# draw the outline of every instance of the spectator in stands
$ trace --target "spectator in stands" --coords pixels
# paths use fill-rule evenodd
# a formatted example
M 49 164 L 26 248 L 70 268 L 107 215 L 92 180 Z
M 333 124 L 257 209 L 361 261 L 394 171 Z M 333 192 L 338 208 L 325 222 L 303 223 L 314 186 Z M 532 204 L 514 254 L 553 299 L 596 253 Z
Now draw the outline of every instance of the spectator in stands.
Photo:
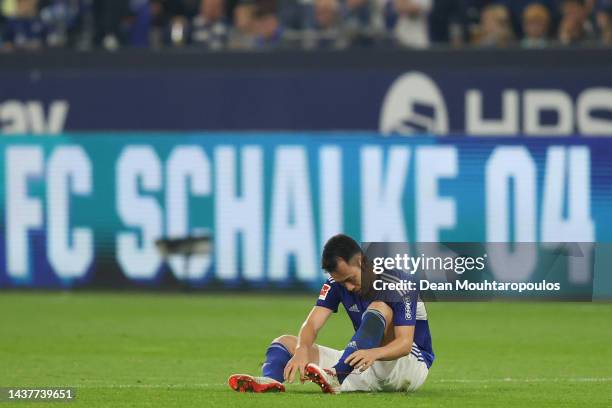
M 112 51 L 117 49 L 121 46 L 122 40 L 122 21 L 129 13 L 129 3 L 123 0 L 92 0 L 93 6 L 93 14 L 95 21 L 95 43 L 100 45 L 107 50 Z
M 306 28 L 307 16 L 306 9 L 307 11 L 307 4 L 311 4 L 315 1 L 309 0 L 305 1 L 301 0 L 277 0 L 277 11 L 276 13 L 280 23 L 283 26 L 286 36 L 288 31 L 292 31 L 297 34 L 301 30 Z
M 155 47 L 159 47 L 163 45 L 169 45 L 177 47 L 183 46 L 190 42 L 190 22 L 200 13 L 201 7 L 201 0 L 149 0 L 151 12 L 151 33 L 150 38 L 151 44 Z
M 85 8 L 82 0 L 45 0 L 41 5 L 39 15 L 45 26 L 48 27 L 47 45 L 53 47 L 63 47 L 69 45 L 74 45 L 80 48 L 85 48 L 84 40 L 90 41 L 91 38 L 84 39 L 83 37 L 92 33 L 87 31 L 87 28 L 91 29 L 91 27 L 84 27 L 83 22 L 83 12 Z
M 482 47 L 498 47 L 503 48 L 513 44 L 515 40 L 515 36 L 512 29 L 509 11 L 506 7 L 500 4 L 493 4 L 484 8 L 481 14 L 481 18 L 479 30 L 475 43 Z
M 523 13 L 523 27 L 524 37 L 521 42 L 521 46 L 524 48 L 543 48 L 549 45 L 549 40 L 548 35 L 550 27 L 550 15 L 548 9 L 542 5 L 537 3 L 534 3 L 526 7 Z
M 4 49 L 3 48 L 3 35 L 5 31 L 5 24 L 6 18 L 4 14 L 4 10 L 2 7 L 2 3 L 0 0 L 0 50 Z
M 201 0 L 165 0 L 168 5 L 173 17 L 176 16 L 181 16 L 189 20 L 193 18 L 200 12 L 201 8 Z
M 229 40 L 229 48 L 244 50 L 253 48 L 255 41 L 255 14 L 256 6 L 252 0 L 241 0 L 236 6 L 233 11 L 233 26 L 230 33 Z
M 556 8 L 559 0 L 494 0 L 495 3 L 504 5 L 508 10 L 513 31 L 518 37 L 524 37 L 524 23 L 523 18 L 527 7 L 534 4 L 538 4 L 545 7 L 550 15 L 552 11 Z
M 271 1 L 260 1 L 256 6 L 255 19 L 256 35 L 255 44 L 254 42 L 255 48 L 263 49 L 276 48 L 280 47 L 283 42 L 283 37 L 284 31 L 277 14 L 277 8 L 275 2 Z
M 9 50 L 17 49 L 30 50 L 40 49 L 46 45 L 46 40 L 48 29 L 38 15 L 38 0 L 17 0 L 13 16 L 7 19 L 2 37 L 4 49 Z
M 304 39 L 304 45 L 306 48 L 329 49 L 339 49 L 348 47 L 348 40 L 343 29 L 343 25 L 339 0 L 314 0 L 314 22 L 312 31 L 308 31 Z
M 561 4 L 561 13 L 562 17 L 559 28 L 559 40 L 562 45 L 577 45 L 594 39 L 594 30 L 592 25 L 588 18 L 588 9 L 583 0 L 563 0 Z
M 167 29 L 169 21 L 168 17 L 166 1 L 162 0 L 151 0 L 150 3 L 151 24 L 149 36 L 150 40 L 150 44 L 153 49 L 161 48 L 166 43 L 167 35 Z
M 460 47 L 464 44 L 465 38 L 465 34 L 468 29 L 468 14 L 470 11 L 467 6 L 467 0 L 435 0 L 432 9 L 429 20 L 431 42 L 437 44 L 449 44 L 455 47 Z
M 314 0 L 254 0 L 257 2 L 263 2 L 270 1 L 276 3 L 275 8 L 275 13 L 280 25 L 282 28 L 282 45 L 286 48 L 300 48 L 304 46 L 306 37 L 308 37 L 308 33 L 312 34 L 314 22 Z
M 193 18 L 191 26 L 191 40 L 192 44 L 212 50 L 220 50 L 226 47 L 228 39 L 228 33 L 229 29 L 225 17 L 225 0 L 201 0 L 200 13 Z
M 362 46 L 372 46 L 372 41 L 374 36 L 385 32 L 384 21 L 380 20 L 378 24 L 379 28 L 377 30 L 374 28 L 376 16 L 374 14 L 378 12 L 381 16 L 385 6 L 380 1 L 378 5 L 375 0 L 344 0 L 344 7 L 343 29 L 345 37 L 351 45 Z
M 612 2 L 608 3 L 610 4 L 605 4 L 597 13 L 597 23 L 600 33 L 600 42 L 604 45 L 612 46 Z
M 458 46 L 470 36 L 473 43 L 483 47 L 505 47 L 515 43 L 517 32 L 523 48 L 543 48 L 551 44 L 550 33 L 555 32 L 560 44 L 576 45 L 597 41 L 612 46 L 612 0 L 105 0 L 0 0 L 0 49 L 38 49 L 44 47 L 78 45 L 85 36 L 109 50 L 117 49 L 120 45 L 160 47 L 164 44 L 193 44 L 210 50 L 231 49 L 272 48 L 304 45 L 308 47 L 341 49 L 350 46 L 369 46 L 393 40 L 405 47 L 426 48 L 433 39 Z M 433 38 L 428 31 L 428 20 L 431 24 Z M 228 16 L 233 16 L 233 25 L 229 23 Z
M 402 46 L 414 48 L 425 48 L 429 46 L 429 40 L 428 17 L 432 7 L 432 0 L 392 0 L 390 17 L 389 21 L 392 28 L 394 37 L 398 44 Z
M 600 3 L 608 1 L 609 0 L 583 0 L 583 4 L 584 4 L 587 16 L 591 16 L 594 15 L 595 10 L 598 3 Z
M 200 12 L 201 6 L 201 0 L 149 0 L 151 6 L 155 10 L 151 12 L 162 20 L 167 22 L 176 17 L 182 17 L 188 20 L 190 20 L 196 16 Z
M 122 20 L 122 35 L 125 37 L 124 40 L 130 47 L 149 47 L 149 35 L 151 28 L 151 17 L 149 0 L 130 0 L 127 13 Z

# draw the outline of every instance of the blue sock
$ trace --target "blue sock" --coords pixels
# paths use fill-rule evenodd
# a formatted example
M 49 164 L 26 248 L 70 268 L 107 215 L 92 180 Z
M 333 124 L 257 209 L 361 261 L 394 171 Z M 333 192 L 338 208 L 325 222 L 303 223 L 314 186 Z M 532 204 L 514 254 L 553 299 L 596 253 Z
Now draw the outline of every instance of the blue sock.
M 358 329 L 345 349 L 343 354 L 338 363 L 334 366 L 340 383 L 352 372 L 353 367 L 345 363 L 345 359 L 349 357 L 355 351 L 361 349 L 369 349 L 377 347 L 381 344 L 384 334 L 386 322 L 384 316 L 378 311 L 373 309 L 369 309 L 362 315 L 362 321 Z
M 285 346 L 277 342 L 273 342 L 268 348 L 266 354 L 266 360 L 262 367 L 262 372 L 263 376 L 271 378 L 282 383 L 284 380 L 284 368 L 292 356 Z

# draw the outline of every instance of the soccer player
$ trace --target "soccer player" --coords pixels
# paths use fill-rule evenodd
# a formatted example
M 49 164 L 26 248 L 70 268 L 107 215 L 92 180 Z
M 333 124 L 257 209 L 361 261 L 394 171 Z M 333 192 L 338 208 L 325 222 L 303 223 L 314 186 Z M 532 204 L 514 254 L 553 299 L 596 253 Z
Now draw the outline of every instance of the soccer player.
M 417 294 L 398 291 L 394 299 L 377 294 L 367 293 L 370 285 L 362 281 L 362 264 L 365 260 L 360 246 L 350 237 L 340 234 L 331 238 L 324 246 L 321 265 L 330 275 L 320 292 L 317 302 L 302 325 L 298 336 L 283 335 L 273 340 L 266 353 L 266 360 L 262 368 L 263 376 L 257 377 L 241 374 L 232 375 L 228 381 L 231 388 L 241 392 L 285 392 L 284 381 L 293 382 L 298 375 L 302 382 L 309 380 L 319 385 L 324 393 L 335 393 L 353 391 L 414 391 L 423 385 L 434 359 L 430 333 L 424 303 L 419 300 Z M 332 313 L 336 312 L 341 302 L 355 328 L 355 333 L 344 350 L 335 350 L 315 343 L 316 336 Z M 387 282 L 396 282 L 400 279 L 394 271 L 386 271 L 377 277 Z

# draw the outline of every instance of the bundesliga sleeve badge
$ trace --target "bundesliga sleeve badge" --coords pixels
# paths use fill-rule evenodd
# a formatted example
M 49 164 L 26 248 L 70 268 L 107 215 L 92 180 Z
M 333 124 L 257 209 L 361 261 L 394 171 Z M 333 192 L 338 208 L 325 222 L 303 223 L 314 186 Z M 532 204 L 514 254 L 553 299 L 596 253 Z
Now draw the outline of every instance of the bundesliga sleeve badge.
M 325 300 L 329 291 L 331 287 L 329 284 L 323 284 L 323 285 L 320 291 L 319 298 L 317 299 L 321 300 Z

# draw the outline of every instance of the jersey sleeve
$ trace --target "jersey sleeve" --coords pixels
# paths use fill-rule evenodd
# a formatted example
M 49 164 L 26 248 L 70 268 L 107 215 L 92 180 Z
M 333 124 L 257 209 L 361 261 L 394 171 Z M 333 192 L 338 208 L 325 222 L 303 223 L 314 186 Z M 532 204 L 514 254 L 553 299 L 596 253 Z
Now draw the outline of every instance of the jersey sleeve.
M 418 296 L 410 294 L 404 298 L 400 301 L 392 302 L 388 304 L 393 311 L 393 322 L 394 326 L 414 326 L 416 323 L 416 312 L 417 302 Z
M 331 310 L 335 313 L 338 309 L 338 307 L 341 301 L 341 297 L 338 289 L 337 284 L 330 279 L 328 279 L 322 286 L 315 306 L 319 306 L 327 308 Z

